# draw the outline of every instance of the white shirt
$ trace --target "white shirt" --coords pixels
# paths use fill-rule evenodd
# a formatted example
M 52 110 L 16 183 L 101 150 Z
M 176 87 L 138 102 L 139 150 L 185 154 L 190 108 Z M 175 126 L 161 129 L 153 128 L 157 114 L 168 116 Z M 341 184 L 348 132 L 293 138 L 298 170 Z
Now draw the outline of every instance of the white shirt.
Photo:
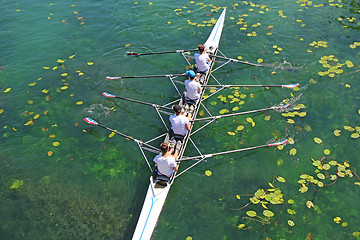
M 195 53 L 194 55 L 198 71 L 202 72 L 206 72 L 209 68 L 209 65 L 207 61 L 208 60 L 210 59 L 208 55 L 209 54 L 203 53 L 205 54 Z
M 200 92 L 199 94 L 198 90 L 201 89 L 201 84 L 198 82 L 194 80 L 185 80 L 185 85 L 187 94 L 187 98 L 192 100 L 196 100 L 200 98 Z
M 153 161 L 157 164 L 158 171 L 161 175 L 165 175 L 169 177 L 170 177 L 175 170 L 171 167 L 176 167 L 176 163 L 174 157 L 172 156 L 171 155 L 166 158 L 165 158 L 161 155 L 157 155 L 154 159 Z
M 169 118 L 169 119 L 171 123 L 172 129 L 175 134 L 182 135 L 182 136 L 186 135 L 186 134 L 188 130 L 187 130 L 185 125 L 188 124 L 189 124 L 189 122 L 188 118 L 182 115 L 171 115 Z

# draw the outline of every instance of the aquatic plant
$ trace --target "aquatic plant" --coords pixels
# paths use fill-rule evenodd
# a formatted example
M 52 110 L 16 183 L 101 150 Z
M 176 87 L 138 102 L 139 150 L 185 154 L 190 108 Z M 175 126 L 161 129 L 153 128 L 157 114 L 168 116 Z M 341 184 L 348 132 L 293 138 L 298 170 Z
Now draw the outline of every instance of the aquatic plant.
M 9 190 L 1 192 L 7 201 L 3 203 L 2 213 L 6 213 L 7 217 L 0 220 L 1 225 L 8 230 L 2 232 L 2 239 L 68 239 L 123 239 L 124 235 L 123 229 L 128 223 L 131 218 L 131 213 L 124 211 L 126 203 L 130 199 L 120 193 L 121 189 L 126 190 L 126 186 L 112 183 L 101 184 L 107 191 L 95 192 L 89 188 L 71 183 L 72 184 L 63 183 L 53 177 L 45 176 L 37 182 L 30 182 L 23 186 L 15 193 Z M 21 181 L 17 181 L 14 185 L 17 189 Z M 96 189 L 102 189 L 98 185 Z

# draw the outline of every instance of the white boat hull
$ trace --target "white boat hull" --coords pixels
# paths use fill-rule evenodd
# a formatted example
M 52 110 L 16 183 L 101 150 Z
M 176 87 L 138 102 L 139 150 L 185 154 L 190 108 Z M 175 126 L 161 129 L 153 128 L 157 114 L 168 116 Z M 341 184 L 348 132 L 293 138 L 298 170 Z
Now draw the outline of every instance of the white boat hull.
M 153 181 L 152 177 L 150 177 L 150 182 L 146 196 L 140 216 L 132 239 L 135 240 L 146 240 L 151 238 L 154 229 L 156 225 L 158 219 L 161 212 L 167 196 L 171 186 L 168 182 L 166 187 L 156 186 Z
M 164 204 L 168 193 L 173 182 L 174 178 L 171 179 L 170 183 L 167 183 L 167 186 L 163 188 L 157 188 L 154 184 L 153 179 L 154 178 L 150 177 L 150 182 L 146 196 L 140 216 L 132 239 L 135 240 L 147 240 L 151 239 L 151 237 Z M 206 47 L 207 51 L 213 53 L 211 54 L 216 54 L 221 36 L 222 30 L 224 23 L 225 18 L 226 8 L 225 8 L 220 16 L 211 33 L 204 45 Z M 190 130 L 184 139 L 183 146 L 180 151 L 178 157 L 181 158 L 184 152 L 191 130 Z M 196 107 L 193 118 L 195 118 L 199 109 Z M 206 84 L 210 76 L 210 72 L 206 74 L 207 78 L 205 84 Z M 202 97 L 204 93 L 204 88 L 200 96 Z M 211 69 L 212 67 L 214 62 L 211 62 Z M 200 102 L 196 105 L 199 106 Z M 191 127 L 192 130 L 192 124 Z

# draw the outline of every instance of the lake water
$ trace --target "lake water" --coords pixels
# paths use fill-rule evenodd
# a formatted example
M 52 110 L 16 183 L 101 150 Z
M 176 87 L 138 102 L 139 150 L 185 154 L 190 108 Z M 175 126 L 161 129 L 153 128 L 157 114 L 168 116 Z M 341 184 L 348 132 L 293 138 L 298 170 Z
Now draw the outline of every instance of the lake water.
M 131 239 L 146 194 L 150 171 L 136 144 L 100 128 L 86 124 L 83 119 L 88 116 L 106 126 L 139 139 L 147 140 L 162 134 L 166 131 L 153 108 L 121 100 L 104 98 L 101 93 L 106 91 L 119 96 L 163 105 L 179 97 L 167 78 L 106 80 L 106 76 L 127 76 L 182 73 L 188 64 L 177 54 L 132 57 L 124 55 L 127 51 L 150 52 L 192 49 L 206 40 L 213 26 L 212 19 L 217 19 L 223 7 L 228 7 L 220 48 L 226 56 L 254 63 L 269 64 L 262 68 L 239 63 L 228 64 L 213 74 L 223 84 L 280 84 L 301 83 L 298 89 L 274 88 L 227 89 L 203 102 L 214 116 L 224 109 L 232 113 L 274 106 L 284 101 L 292 104 L 288 113 L 271 111 L 220 119 L 194 135 L 193 140 L 204 154 L 261 145 L 287 138 L 293 140 L 281 150 L 272 147 L 211 158 L 178 177 L 171 189 L 154 233 L 155 239 L 360 239 L 359 205 L 359 115 L 359 4 L 355 1 L 272 1 L 268 3 L 244 1 L 153 1 L 123 2 L 97 1 L 30 2 L 5 0 L 0 3 L 0 131 L 1 141 L 0 162 L 0 239 Z M 184 155 L 192 156 L 197 153 L 190 144 Z M 184 170 L 191 162 L 181 164 L 180 170 Z M 219 66 L 225 61 L 218 61 L 215 65 Z

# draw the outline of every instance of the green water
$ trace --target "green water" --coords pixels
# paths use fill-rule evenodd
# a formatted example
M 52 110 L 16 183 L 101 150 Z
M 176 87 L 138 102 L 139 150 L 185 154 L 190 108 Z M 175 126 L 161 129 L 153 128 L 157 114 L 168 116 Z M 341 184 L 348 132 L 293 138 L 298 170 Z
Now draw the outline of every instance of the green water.
M 213 74 L 223 84 L 279 84 L 300 83 L 300 88 L 295 91 L 281 88 L 239 89 L 245 96 L 243 105 L 221 102 L 218 96 L 234 95 L 235 88 L 226 90 L 203 102 L 213 114 L 238 106 L 241 112 L 278 104 L 284 100 L 290 100 L 292 107 L 303 104 L 306 116 L 287 117 L 276 111 L 221 119 L 194 135 L 193 140 L 204 154 L 260 145 L 285 138 L 294 138 L 294 145 L 287 144 L 282 151 L 274 147 L 211 158 L 179 177 L 171 189 L 154 234 L 153 239 L 269 239 L 357 239 L 356 232 L 360 231 L 359 208 L 360 189 L 357 185 L 360 166 L 358 159 L 359 140 L 350 136 L 357 130 L 347 131 L 343 126 L 359 127 L 358 45 L 353 45 L 359 40 L 359 3 L 355 1 L 318 1 L 302 3 L 294 1 L 248 2 L 234 1 L 184 2 L 155 0 L 134 2 L 82 1 L 58 2 L 38 1 L 34 3 L 7 1 L 0 2 L 0 120 L 1 149 L 0 154 L 0 239 L 131 239 L 147 189 L 150 172 L 135 143 L 116 136 L 109 137 L 110 132 L 86 124 L 82 119 L 88 116 L 111 128 L 146 141 L 165 132 L 153 108 L 122 101 L 105 99 L 100 93 L 107 91 L 116 95 L 149 102 L 164 104 L 177 99 L 177 93 L 166 78 L 106 80 L 105 76 L 124 76 L 177 73 L 185 71 L 186 63 L 178 54 L 158 55 L 135 58 L 125 56 L 126 51 L 143 52 L 194 48 L 198 44 L 205 41 L 212 27 L 192 25 L 188 22 L 201 24 L 219 16 L 221 9 L 216 12 L 211 4 L 228 8 L 220 48 L 222 52 L 228 56 L 256 63 L 260 59 L 279 68 L 255 67 L 235 63 L 227 65 Z M 282 191 L 284 204 L 266 205 L 275 215 L 265 224 L 246 216 L 246 211 L 253 210 L 262 218 L 263 207 L 259 204 L 251 204 L 240 210 L 236 210 L 249 203 L 249 195 L 261 188 L 272 191 L 269 182 Z M 311 159 L 315 160 L 349 162 L 353 177 L 338 177 L 335 183 L 329 176 L 337 173 L 336 167 L 317 171 Z M 342 65 L 343 72 L 334 77 L 320 76 L 317 72 L 329 70 L 319 63 L 320 57 L 334 55 Z M 308 183 L 308 192 L 299 193 L 301 174 L 307 174 L 316 177 L 319 172 L 326 174 L 325 186 L 320 188 Z M 193 155 L 197 152 L 189 145 L 185 155 Z M 232 136 L 227 132 L 234 132 L 239 125 L 246 127 Z M 313 201 L 315 208 L 307 208 L 306 201 Z M 287 182 L 272 181 L 278 176 L 283 177 Z M 256 124 L 253 128 L 246 117 L 251 117 Z M 322 139 L 322 144 L 314 143 L 314 137 Z M 345 61 L 351 61 L 355 67 L 348 67 Z M 333 135 L 336 129 L 341 130 L 340 136 Z M 181 165 L 181 170 L 189 166 L 190 162 Z M 288 223 L 288 219 L 296 223 L 292 228 Z M 334 222 L 335 217 L 341 217 L 339 224 Z M 294 147 L 297 151 L 295 155 L 289 154 Z M 325 156 L 324 149 L 330 149 L 330 154 Z M 211 176 L 204 175 L 207 170 L 212 172 Z M 288 209 L 294 210 L 296 214 L 289 214 Z M 256 36 L 247 36 L 251 32 L 256 32 Z M 317 47 L 308 45 L 315 41 Z

